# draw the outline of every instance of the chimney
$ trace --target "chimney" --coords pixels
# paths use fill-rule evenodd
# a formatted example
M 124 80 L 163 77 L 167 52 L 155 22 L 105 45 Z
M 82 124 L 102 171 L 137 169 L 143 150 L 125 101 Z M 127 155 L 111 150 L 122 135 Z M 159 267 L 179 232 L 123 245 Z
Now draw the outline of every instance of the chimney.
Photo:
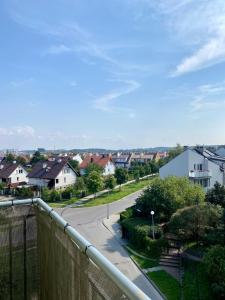
M 45 169 L 47 167 L 47 163 L 43 163 L 43 169 Z
M 91 160 L 91 162 L 92 164 L 94 160 L 92 156 L 90 162 Z

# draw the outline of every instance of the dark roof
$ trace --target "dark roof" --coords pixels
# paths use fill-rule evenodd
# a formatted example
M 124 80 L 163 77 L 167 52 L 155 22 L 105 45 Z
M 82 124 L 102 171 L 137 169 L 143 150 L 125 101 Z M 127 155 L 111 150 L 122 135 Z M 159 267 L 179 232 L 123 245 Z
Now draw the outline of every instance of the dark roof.
M 13 162 L 9 162 L 4 159 L 0 162 L 0 178 L 8 178 L 16 169 L 20 164 L 19 163 L 15 161 Z
M 77 174 L 75 170 L 72 168 L 68 162 L 68 158 L 62 157 L 54 158 L 44 161 L 40 161 L 36 163 L 31 171 L 27 176 L 30 178 L 50 179 L 55 179 L 62 170 L 63 169 L 65 165 L 67 165 Z

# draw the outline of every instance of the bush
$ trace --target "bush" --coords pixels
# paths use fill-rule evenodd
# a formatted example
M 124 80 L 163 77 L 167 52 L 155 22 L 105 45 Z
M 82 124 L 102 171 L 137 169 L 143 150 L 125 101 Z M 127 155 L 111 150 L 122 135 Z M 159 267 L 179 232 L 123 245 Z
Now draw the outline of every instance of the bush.
M 120 221 L 122 221 L 126 219 L 132 218 L 133 216 L 133 207 L 130 207 L 128 208 L 120 214 Z
M 15 193 L 15 196 L 18 198 L 32 198 L 34 196 L 33 192 L 31 188 L 27 188 L 24 187 L 17 189 Z
M 61 196 L 60 193 L 55 190 L 52 190 L 50 193 L 49 197 L 49 201 L 52 202 L 59 202 L 61 200 Z
M 74 196 L 73 195 L 75 192 L 73 188 L 72 187 L 68 187 L 64 190 L 63 190 L 61 194 L 63 199 L 72 199 L 70 198 Z
M 216 246 L 211 247 L 205 255 L 203 260 L 209 279 L 210 277 L 211 287 L 213 292 L 218 299 L 224 299 L 225 297 L 225 247 L 223 246 L 218 245 Z
M 147 237 L 146 240 L 146 247 L 148 255 L 153 258 L 160 258 L 161 255 L 163 250 L 168 248 L 168 241 L 163 238 L 156 239 L 154 240 Z
M 222 235 L 219 233 L 222 232 L 222 221 L 223 209 L 219 206 L 208 204 L 201 204 L 187 207 L 180 209 L 174 214 L 172 216 L 168 225 L 169 231 L 176 234 L 181 240 L 186 241 L 200 241 L 208 243 L 214 239 L 214 243 L 220 242 Z M 220 240 L 216 240 L 217 237 Z M 221 237 L 218 236 L 221 235 Z

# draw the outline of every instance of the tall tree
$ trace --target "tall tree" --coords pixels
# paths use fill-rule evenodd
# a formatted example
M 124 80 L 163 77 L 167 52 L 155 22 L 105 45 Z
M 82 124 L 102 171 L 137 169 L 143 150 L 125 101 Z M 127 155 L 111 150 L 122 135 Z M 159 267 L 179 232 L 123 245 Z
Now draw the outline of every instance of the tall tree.
M 110 190 L 112 190 L 116 185 L 116 180 L 114 176 L 112 175 L 110 175 L 106 177 L 105 182 L 105 187 Z
M 221 206 L 225 209 L 225 187 L 219 183 L 217 181 L 214 185 L 214 187 L 208 191 L 207 190 L 206 197 L 206 201 L 211 203 L 213 204 L 217 204 Z
M 122 168 L 117 168 L 115 171 L 115 176 L 117 183 L 118 184 L 120 185 L 124 183 L 128 180 L 128 171 L 126 169 Z
M 93 171 L 88 175 L 87 180 L 87 187 L 89 191 L 90 192 L 96 195 L 97 192 L 101 190 L 102 190 L 103 186 L 103 179 L 101 175 L 97 171 Z
M 40 161 L 45 160 L 45 157 L 42 155 L 41 154 L 39 151 L 36 151 L 33 156 L 30 162 L 32 165 L 35 164 Z

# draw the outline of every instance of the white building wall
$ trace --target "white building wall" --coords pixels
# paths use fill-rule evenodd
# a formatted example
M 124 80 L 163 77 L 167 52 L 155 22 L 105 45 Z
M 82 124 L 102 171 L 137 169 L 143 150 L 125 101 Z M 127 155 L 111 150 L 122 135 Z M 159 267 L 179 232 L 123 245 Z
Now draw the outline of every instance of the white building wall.
M 18 166 L 14 171 L 9 177 L 11 181 L 11 184 L 19 183 L 22 182 L 26 182 L 27 184 L 28 180 L 27 175 L 28 174 L 26 170 L 21 166 Z M 22 171 L 22 173 L 19 172 Z
M 56 178 L 55 183 L 55 188 L 57 189 L 64 188 L 71 185 L 74 185 L 76 181 L 77 176 L 75 172 L 70 168 L 66 166 L 63 169 Z M 58 184 L 57 182 L 58 179 Z
M 103 176 L 112 175 L 115 173 L 115 166 L 112 162 L 108 162 L 104 169 L 103 174 Z
M 80 155 L 78 154 L 76 155 L 72 158 L 72 160 L 76 160 L 79 164 L 79 166 L 82 162 L 83 161 Z
M 225 184 L 224 179 L 224 173 L 220 171 L 220 166 L 204 157 L 196 152 L 190 149 L 188 149 L 182 153 L 178 156 L 162 167 L 160 168 L 159 172 L 160 178 L 164 178 L 170 176 L 174 176 L 183 177 L 181 176 L 189 177 L 189 172 L 192 171 L 194 172 L 194 165 L 201 164 L 202 164 L 203 168 L 203 171 L 209 171 L 211 174 L 209 185 L 206 189 L 209 189 L 213 187 L 216 182 L 218 182 L 221 184 Z M 191 180 L 196 180 L 197 178 L 193 179 Z

